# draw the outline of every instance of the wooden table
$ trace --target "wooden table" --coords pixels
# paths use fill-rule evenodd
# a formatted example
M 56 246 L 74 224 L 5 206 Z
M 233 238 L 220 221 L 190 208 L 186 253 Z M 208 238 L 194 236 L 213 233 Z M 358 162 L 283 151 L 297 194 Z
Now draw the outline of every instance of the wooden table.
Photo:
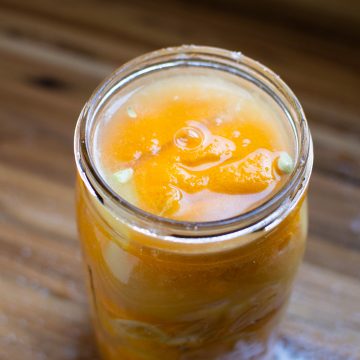
M 0 0 L 0 360 L 84 360 L 97 359 L 89 322 L 81 268 L 81 259 L 74 221 L 74 167 L 72 147 L 74 126 L 81 107 L 102 78 L 125 61 L 144 52 L 165 46 L 192 43 L 204 44 L 239 50 L 273 68 L 294 90 L 305 107 L 314 139 L 316 157 L 310 192 L 310 235 L 305 261 L 300 272 L 287 316 L 282 326 L 278 352 L 291 359 L 360 359 L 360 75 L 360 9 L 357 1 L 320 0 L 312 3 L 305 0 L 254 2 L 218 1 L 90 1 Z

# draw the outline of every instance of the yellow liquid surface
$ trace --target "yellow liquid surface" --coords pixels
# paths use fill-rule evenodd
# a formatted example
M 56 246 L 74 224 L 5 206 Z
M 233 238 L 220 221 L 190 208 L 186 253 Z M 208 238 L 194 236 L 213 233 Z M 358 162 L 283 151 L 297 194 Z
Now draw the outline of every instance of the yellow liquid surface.
M 130 202 L 144 210 L 160 216 L 186 221 L 207 221 L 218 220 L 238 215 L 256 207 L 272 196 L 284 183 L 288 175 L 279 169 L 278 162 L 281 153 L 286 152 L 292 156 L 292 146 L 280 115 L 280 110 L 265 96 L 220 77 L 201 75 L 174 75 L 144 85 L 127 95 L 107 114 L 99 125 L 95 135 L 96 162 L 102 174 L 113 189 Z

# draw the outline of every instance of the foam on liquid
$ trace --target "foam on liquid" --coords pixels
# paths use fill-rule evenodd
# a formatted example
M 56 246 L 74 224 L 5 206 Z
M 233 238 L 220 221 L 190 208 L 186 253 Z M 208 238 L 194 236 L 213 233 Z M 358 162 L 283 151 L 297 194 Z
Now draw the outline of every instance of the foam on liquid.
M 269 96 L 249 84 L 209 73 L 188 73 L 184 72 L 151 79 L 118 95 L 111 105 L 102 114 L 95 133 L 93 154 L 100 173 L 113 189 L 128 201 L 149 212 L 172 219 L 192 221 L 208 221 L 224 219 L 238 215 L 256 207 L 271 197 L 284 183 L 289 175 L 282 172 L 276 164 L 280 154 L 285 151 L 294 158 L 295 154 L 287 121 L 281 110 Z

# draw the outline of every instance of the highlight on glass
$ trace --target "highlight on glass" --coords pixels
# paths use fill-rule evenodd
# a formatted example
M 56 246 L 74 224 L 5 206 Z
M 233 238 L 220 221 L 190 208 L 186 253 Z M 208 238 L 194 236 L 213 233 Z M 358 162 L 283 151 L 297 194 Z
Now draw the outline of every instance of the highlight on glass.
M 93 323 L 100 352 L 104 360 L 251 359 L 269 359 L 279 323 L 286 309 L 296 272 L 303 256 L 307 232 L 307 215 L 306 194 L 313 161 L 311 135 L 300 103 L 286 84 L 273 72 L 259 63 L 239 53 L 216 48 L 196 46 L 182 46 L 157 51 L 141 56 L 125 64 L 108 77 L 94 92 L 80 114 L 75 133 L 75 155 L 78 172 L 77 187 L 77 219 L 91 301 Z

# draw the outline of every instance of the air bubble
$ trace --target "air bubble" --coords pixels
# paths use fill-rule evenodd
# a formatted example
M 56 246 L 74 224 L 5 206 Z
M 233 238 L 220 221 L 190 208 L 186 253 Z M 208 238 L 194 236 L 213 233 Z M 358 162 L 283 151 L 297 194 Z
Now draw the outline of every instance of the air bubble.
M 203 144 L 204 138 L 203 134 L 201 130 L 195 127 L 191 126 L 187 126 L 180 129 L 175 133 L 174 140 L 175 145 L 179 148 L 183 150 L 193 150 L 199 147 Z

